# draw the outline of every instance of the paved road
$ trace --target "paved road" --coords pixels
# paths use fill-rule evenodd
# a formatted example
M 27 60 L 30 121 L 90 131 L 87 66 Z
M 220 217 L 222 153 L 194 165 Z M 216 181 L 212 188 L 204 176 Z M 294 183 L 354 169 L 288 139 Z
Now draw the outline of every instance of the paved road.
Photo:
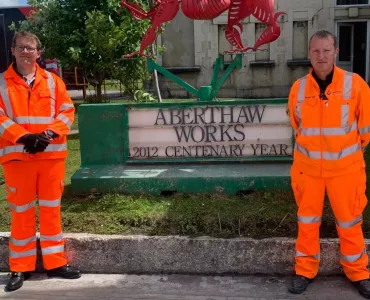
M 37 274 L 27 281 L 20 290 L 9 293 L 4 293 L 3 288 L 8 278 L 8 274 L 0 273 L 0 299 L 45 300 L 93 300 L 97 299 L 152 300 L 270 300 L 292 299 L 301 300 L 349 300 L 363 299 L 352 285 L 344 278 L 334 277 L 320 278 L 315 281 L 303 295 L 292 295 L 287 292 L 287 286 L 290 278 L 268 277 L 252 277 L 242 276 L 238 277 L 171 275 L 155 276 L 85 274 L 77 280 L 49 279 L 42 274 Z
M 79 100 L 83 99 L 83 94 L 82 90 L 69 90 L 67 91 L 70 97 L 75 100 Z M 116 97 L 120 97 L 120 91 L 118 90 L 109 90 L 105 93 L 110 97 L 114 98 Z M 86 95 L 92 95 L 96 93 L 92 90 L 88 90 L 87 92 L 86 90 Z M 104 91 L 103 92 L 104 94 Z

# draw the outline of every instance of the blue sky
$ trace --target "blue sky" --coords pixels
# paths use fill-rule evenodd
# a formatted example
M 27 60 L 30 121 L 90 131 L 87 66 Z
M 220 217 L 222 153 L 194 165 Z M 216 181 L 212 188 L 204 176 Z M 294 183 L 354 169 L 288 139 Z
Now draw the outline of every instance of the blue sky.
M 28 6 L 27 0 L 0 0 L 0 7 L 13 7 L 24 6 Z

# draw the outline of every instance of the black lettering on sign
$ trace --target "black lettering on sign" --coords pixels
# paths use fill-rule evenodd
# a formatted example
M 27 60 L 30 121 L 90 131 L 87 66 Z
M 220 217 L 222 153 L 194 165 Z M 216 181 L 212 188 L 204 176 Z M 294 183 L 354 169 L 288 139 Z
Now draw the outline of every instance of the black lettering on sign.
M 122 118 L 122 113 L 108 113 L 104 112 L 102 115 L 102 119 L 104 120 L 105 119 L 115 119 Z
M 199 107 L 195 107 L 194 110 L 194 124 L 206 124 L 206 123 L 203 117 L 204 117 L 206 108 Z M 200 122 L 198 122 L 198 117 L 199 119 Z
M 266 144 L 261 144 L 260 147 L 261 151 L 261 155 L 268 155 L 267 151 L 268 147 L 268 145 Z
M 205 126 L 206 132 L 206 140 L 204 141 L 208 142 L 217 141 L 217 139 L 214 135 L 216 132 L 217 131 L 217 127 L 213 125 L 207 125 Z
M 204 128 L 198 125 L 191 128 L 191 137 L 193 142 L 199 143 L 203 141 L 205 137 L 205 132 Z M 200 132 L 201 132 L 200 137 L 196 137 L 195 131 L 198 127 Z
M 156 120 L 155 125 L 168 125 L 162 109 L 160 109 L 159 108 L 158 113 Z M 157 122 L 161 120 L 162 122 L 161 124 Z
M 133 158 L 145 158 L 158 157 L 158 147 L 132 147 L 134 148 L 130 149 L 130 153 L 129 156 Z
M 215 124 L 217 119 L 221 124 L 236 124 L 257 123 L 261 123 L 265 112 L 266 105 L 254 105 L 250 106 L 238 106 L 201 107 L 173 109 L 158 109 L 158 113 L 154 125 L 204 125 Z M 208 122 L 206 118 L 206 112 L 208 116 Z
M 174 152 L 173 148 L 174 148 L 173 146 L 170 146 L 166 147 L 165 151 L 165 155 L 168 157 L 174 157 Z
M 200 153 L 202 146 L 197 146 L 199 145 L 195 146 L 196 152 L 196 157 L 202 156 L 200 154 Z
M 243 129 L 244 129 L 244 125 L 238 124 L 234 126 L 234 128 L 235 132 L 241 136 L 239 139 L 235 137 L 234 136 L 234 141 L 244 141 L 245 137 L 245 135 L 243 131 L 239 130 L 238 131 L 238 126 L 239 126 Z
M 224 130 L 224 125 L 220 125 L 221 131 L 221 141 L 225 141 L 224 136 L 225 135 L 227 136 L 228 140 L 229 141 L 233 141 L 233 140 L 230 135 L 229 136 L 228 130 L 234 126 L 232 125 L 228 125 L 226 130 L 225 128 Z
M 230 145 L 230 151 L 231 155 L 229 156 L 242 156 L 244 147 L 245 147 L 244 143 L 243 145 Z
M 191 110 L 192 111 L 191 107 L 190 109 L 184 109 L 180 110 L 182 111 L 182 120 L 181 124 L 183 125 L 192 124 L 195 122 L 191 119 L 190 114 Z M 187 114 L 184 113 L 187 112 Z
M 288 149 L 288 145 L 284 144 L 279 144 L 280 146 L 280 150 L 279 155 L 286 155 L 287 157 L 288 153 L 285 151 Z
M 256 153 L 258 146 L 258 145 L 251 144 L 251 146 L 254 152 L 253 155 L 256 156 L 257 154 Z
M 187 157 L 191 157 L 192 156 L 191 151 L 192 146 L 187 146 L 189 147 L 183 147 L 183 156 Z
M 288 156 L 289 154 L 287 153 L 288 145 L 284 144 L 274 144 L 270 145 L 266 144 L 252 144 L 250 145 L 252 148 L 254 153 L 252 154 L 255 156 Z
M 210 124 L 214 124 L 215 123 L 215 119 L 214 110 L 218 108 L 216 107 L 209 107 L 211 113 L 211 117 Z
M 175 126 L 174 128 L 178 139 L 178 142 L 182 142 L 184 141 L 188 142 L 189 140 L 190 134 L 192 130 L 192 127 L 188 126 L 183 126 L 179 127 Z
M 220 142 L 243 141 L 245 138 L 245 133 L 241 130 L 244 129 L 244 125 L 240 124 L 235 125 L 208 125 L 202 126 L 198 125 L 192 126 L 174 126 L 175 132 L 179 143 L 184 142 L 193 142 L 197 143 L 206 142 Z
M 233 108 L 232 106 L 228 107 L 227 106 L 223 106 L 219 108 L 221 112 L 221 122 L 219 123 L 234 123 L 233 116 Z M 227 118 L 228 120 L 229 121 L 225 121 L 225 120 L 228 115 L 229 117 Z
M 245 144 L 241 144 L 237 145 L 201 145 L 179 146 L 166 146 L 165 153 L 167 157 L 239 157 L 243 155 L 243 149 L 245 148 Z
M 182 110 L 172 109 L 170 111 L 170 124 L 173 125 L 177 125 L 182 124 L 182 118 L 180 117 L 181 111 Z
M 246 144 L 237 144 L 235 145 L 200 145 L 178 146 L 167 146 L 165 149 L 165 157 L 238 157 L 242 157 Z M 253 156 L 290 156 L 287 152 L 288 145 L 284 144 L 250 144 L 250 146 L 253 150 Z M 159 157 L 158 152 L 158 147 L 134 147 L 130 149 L 130 158 L 154 158 Z
M 219 156 L 219 151 L 218 153 L 219 149 L 218 151 L 219 147 L 219 145 L 212 145 L 210 146 L 211 148 L 210 156 L 217 156 L 215 157 Z
M 254 123 L 255 118 L 257 117 L 258 122 L 261 124 L 264 113 L 266 106 L 267 105 L 263 105 L 261 106 L 256 105 L 254 106 L 242 106 L 237 121 L 237 123 Z
M 181 147 L 180 146 L 176 146 L 174 147 L 175 151 L 175 157 L 180 157 L 181 156 L 180 153 Z

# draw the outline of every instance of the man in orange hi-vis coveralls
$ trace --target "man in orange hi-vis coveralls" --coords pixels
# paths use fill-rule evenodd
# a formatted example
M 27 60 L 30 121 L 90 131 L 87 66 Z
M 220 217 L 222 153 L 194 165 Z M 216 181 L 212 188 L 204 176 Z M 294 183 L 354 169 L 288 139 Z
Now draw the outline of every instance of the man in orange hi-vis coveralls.
M 340 263 L 348 279 L 353 282 L 362 296 L 370 300 L 370 286 L 367 254 L 361 226 L 363 221 L 362 213 L 367 204 L 365 163 L 363 153 L 370 140 L 370 91 L 366 82 L 357 74 L 346 71 L 335 65 L 335 59 L 338 52 L 336 36 L 326 31 L 318 31 L 310 38 L 309 53 L 312 69 L 308 75 L 297 80 L 292 86 L 289 97 L 289 114 L 295 137 L 294 161 L 291 170 L 291 183 L 298 209 L 298 235 L 296 243 L 295 262 L 296 275 L 288 290 L 293 293 L 303 293 L 318 272 L 320 259 L 319 232 L 326 190 L 336 220 L 336 225 L 340 243 Z
M 36 260 L 36 199 L 38 199 L 40 228 L 40 241 L 44 268 L 47 270 L 47 275 L 65 278 L 80 278 L 80 271 L 76 268 L 69 266 L 64 256 L 64 243 L 62 232 L 60 211 L 67 152 L 66 136 L 74 120 L 74 106 L 66 91 L 65 85 L 59 77 L 40 68 L 36 62 L 41 52 L 41 44 L 36 35 L 28 32 L 19 32 L 14 36 L 11 50 L 16 62 L 9 66 L 6 72 L 0 75 L 0 162 L 3 166 L 7 196 L 12 218 L 11 223 L 11 234 L 9 242 L 9 261 L 11 276 L 5 288 L 8 292 L 19 289 L 23 285 L 23 281 L 30 276 L 30 272 L 35 270 Z

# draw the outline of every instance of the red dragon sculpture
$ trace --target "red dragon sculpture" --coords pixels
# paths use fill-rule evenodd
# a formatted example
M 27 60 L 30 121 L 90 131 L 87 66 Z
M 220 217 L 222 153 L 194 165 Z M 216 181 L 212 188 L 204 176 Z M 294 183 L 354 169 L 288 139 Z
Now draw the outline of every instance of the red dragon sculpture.
M 274 0 L 155 0 L 156 4 L 149 12 L 144 11 L 140 6 L 123 0 L 120 5 L 128 8 L 136 19 L 142 20 L 148 18 L 151 20 L 151 26 L 146 32 L 142 40 L 140 50 L 123 56 L 126 57 L 131 57 L 136 54 L 143 56 L 148 56 L 143 53 L 147 46 L 151 45 L 156 39 L 156 32 L 160 32 L 162 24 L 170 21 L 174 19 L 179 10 L 180 6 L 185 16 L 191 19 L 198 20 L 210 20 L 215 18 L 227 10 L 228 10 L 228 21 L 225 33 L 226 39 L 235 48 L 224 52 L 226 53 L 245 52 L 249 50 L 256 51 L 260 46 L 275 41 L 280 35 L 280 27 L 277 20 L 280 15 L 285 14 L 284 12 L 278 12 L 274 13 Z M 268 26 L 256 42 L 253 47 L 244 47 L 240 36 L 243 31 L 243 27 L 240 21 L 251 15 Z

